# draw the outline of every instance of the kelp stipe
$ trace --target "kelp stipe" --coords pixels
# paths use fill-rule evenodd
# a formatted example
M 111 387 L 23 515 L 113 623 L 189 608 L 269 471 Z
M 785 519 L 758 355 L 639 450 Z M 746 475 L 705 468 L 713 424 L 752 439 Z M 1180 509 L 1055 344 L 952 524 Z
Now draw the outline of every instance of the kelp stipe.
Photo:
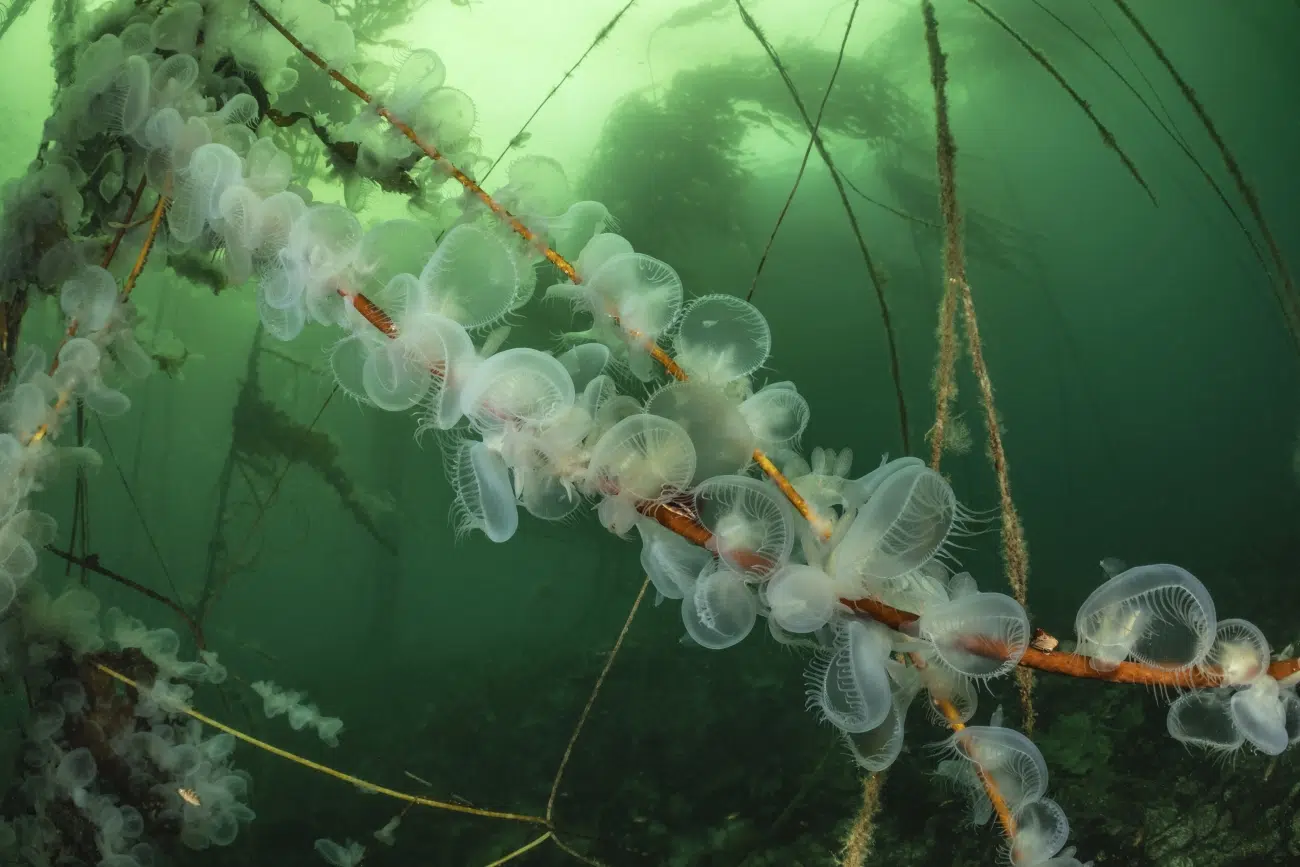
M 901 754 L 908 708 L 920 687 L 952 731 L 944 773 L 968 790 L 977 818 L 998 817 L 1014 864 L 1072 865 L 1065 813 L 1047 794 L 1046 764 L 1031 740 L 1000 725 L 966 727 L 976 701 L 966 680 L 1032 669 L 1122 682 L 1177 686 L 1202 699 L 1170 709 L 1170 731 L 1213 745 L 1236 741 L 1276 755 L 1300 736 L 1295 659 L 1270 662 L 1249 628 L 1218 631 L 1211 601 L 1126 604 L 1135 594 L 1081 609 L 1079 639 L 1106 648 L 1097 658 L 1056 651 L 1032 635 L 1021 601 L 977 590 L 969 574 L 948 575 L 945 544 L 965 515 L 950 484 L 934 470 L 907 458 L 850 482 L 851 462 L 822 453 L 803 463 L 794 453 L 808 413 L 788 383 L 769 407 L 743 408 L 762 393 L 750 378 L 769 352 L 767 324 L 751 305 L 712 303 L 685 307 L 677 273 L 606 230 L 605 220 L 566 219 L 564 197 L 512 178 L 501 198 L 490 195 L 447 156 L 458 149 L 471 159 L 464 95 L 444 87 L 440 64 L 428 51 L 412 55 L 392 77 L 393 89 L 377 101 L 344 73 L 356 44 L 352 32 L 324 6 L 294 21 L 302 40 L 258 3 L 252 8 L 375 113 L 359 115 L 370 161 L 420 151 L 469 195 L 440 243 L 411 222 L 364 227 L 346 206 L 313 204 L 278 168 L 283 156 L 250 132 L 247 94 L 235 93 L 213 106 L 182 59 L 145 100 L 139 71 L 191 53 L 207 65 L 239 39 L 258 37 L 237 5 L 184 3 L 160 15 L 134 11 L 85 52 L 70 94 L 102 99 L 121 120 L 115 136 L 134 140 L 130 161 L 156 196 L 137 264 L 110 306 L 103 274 L 83 264 L 62 280 L 67 332 L 54 364 L 27 360 L 5 396 L 3 535 L 17 634 L 6 634 L 12 667 L 52 692 L 37 704 L 27 736 L 39 761 L 29 777 L 33 813 L 15 818 L 14 840 L 38 859 L 76 850 L 87 823 L 99 832 L 96 853 L 117 867 L 148 863 L 154 842 L 175 838 L 190 847 L 230 844 L 250 815 L 246 777 L 229 766 L 232 737 L 373 792 L 428 807 L 543 827 L 544 833 L 497 863 L 551 840 L 583 862 L 553 818 L 557 791 L 578 731 L 568 743 L 542 815 L 507 813 L 407 795 L 295 756 L 208 718 L 192 707 L 190 682 L 224 682 L 226 670 L 210 655 L 182 664 L 176 634 L 147 635 L 122 621 L 102 631 L 94 596 L 76 588 L 54 599 L 28 580 L 54 522 L 26 507 L 48 479 L 74 405 L 125 412 L 122 375 L 135 373 L 130 293 L 166 217 L 173 245 L 225 243 L 235 273 L 258 273 L 259 315 L 268 332 L 291 339 L 311 320 L 346 332 L 330 358 L 337 383 L 359 401 L 393 412 L 425 406 L 422 426 L 455 433 L 446 452 L 464 528 L 504 542 L 518 529 L 518 505 L 539 519 L 558 519 L 593 503 L 604 526 L 622 536 L 639 527 L 646 566 L 666 598 L 679 599 L 683 627 L 694 642 L 716 650 L 742 642 L 763 615 L 777 631 L 817 633 L 830 647 L 809 675 L 815 704 L 842 733 L 862 767 L 879 773 Z M 556 294 L 580 301 L 599 347 L 582 344 L 560 357 L 528 347 L 500 351 L 500 317 L 527 304 L 542 259 L 570 279 Z M 342 724 L 260 682 L 266 712 L 335 740 Z M 44 167 L 22 201 L 41 213 L 53 193 L 63 220 L 78 223 L 70 174 Z M 81 741 L 93 742 L 106 766 L 119 762 L 168 794 L 161 806 L 92 769 Z M 679 382 L 637 399 L 602 371 L 612 358 L 642 378 L 661 368 Z M 1172 621 L 1193 633 L 1192 650 L 1171 667 L 1154 626 Z M 997 457 L 1008 550 L 1024 555 L 1002 459 Z M 334 864 L 358 864 L 362 847 L 320 839 L 314 848 Z M 120 750 L 82 720 L 88 710 L 112 709 Z M 987 371 L 975 353 L 995 450 L 1001 451 Z M 979 346 L 969 285 L 958 285 L 972 348 Z M 59 146 L 82 144 L 75 119 L 63 117 Z M 781 474 L 765 450 L 771 445 L 800 473 Z M 1008 562 L 1018 598 L 1025 592 L 1023 562 Z M 577 253 L 577 267 L 550 242 L 560 233 Z M 35 818 L 57 802 L 63 826 Z M 133 131 L 151 126 L 165 132 L 141 144 Z M 55 665 L 76 678 L 49 683 Z M 199 722 L 223 732 L 206 740 Z M 718 341 L 698 336 L 720 325 Z M 682 539 L 704 553 L 687 557 Z

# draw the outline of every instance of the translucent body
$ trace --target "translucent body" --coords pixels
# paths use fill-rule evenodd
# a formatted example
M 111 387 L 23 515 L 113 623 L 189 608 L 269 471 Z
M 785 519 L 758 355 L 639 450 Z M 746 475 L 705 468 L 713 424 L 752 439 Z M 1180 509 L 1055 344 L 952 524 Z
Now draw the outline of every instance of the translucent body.
M 550 466 L 534 467 L 515 466 L 513 470 L 515 476 L 519 502 L 532 516 L 542 520 L 555 521 L 562 520 L 570 515 L 583 504 L 583 500 L 566 481 L 550 471 Z
M 408 309 L 399 322 L 400 341 L 413 358 L 433 374 L 424 398 L 425 413 L 422 417 L 421 429 L 450 430 L 462 417 L 460 395 L 466 379 L 462 374 L 476 356 L 472 340 L 463 326 L 428 307 L 420 305 Z
M 561 164 L 553 158 L 535 154 L 520 157 L 512 162 L 508 171 L 508 185 L 502 192 L 515 204 L 514 213 L 529 221 L 539 217 L 557 217 L 565 212 L 572 200 L 569 183 Z
M 809 421 L 810 413 L 806 400 L 796 391 L 791 388 L 767 386 L 741 403 L 740 409 L 755 437 L 756 445 L 771 456 L 790 453 L 798 447 L 799 440 Z
M 607 262 L 616 256 L 632 253 L 634 250 L 630 242 L 620 235 L 613 233 L 601 233 L 594 236 L 583 246 L 576 264 L 576 268 L 580 276 L 586 281 Z
M 55 538 L 55 522 L 48 515 L 30 510 L 20 510 L 0 522 L 0 613 L 7 611 L 28 578 L 37 568 L 38 561 L 36 552 Z
M 856 507 L 866 503 L 886 479 L 898 472 L 911 467 L 923 467 L 924 463 L 920 459 L 913 457 L 905 457 L 891 461 L 883 460 L 877 468 L 857 479 L 846 481 L 843 487 L 844 498 L 847 506 Z M 848 468 L 846 467 L 844 472 L 836 474 L 847 478 Z M 813 465 L 815 473 L 817 462 L 815 449 Z M 829 460 L 823 456 L 823 463 Z
M 399 297 L 382 299 L 378 296 L 398 275 L 419 275 L 434 255 L 438 245 L 434 234 L 430 228 L 414 220 L 398 219 L 379 222 L 368 229 L 362 239 L 351 268 L 352 288 L 368 295 L 395 318 L 403 315 L 415 298 L 415 293 L 411 292 L 411 298 Z
M 29 381 L 20 383 L 6 393 L 5 398 L 0 404 L 0 416 L 7 429 L 24 441 L 29 441 L 41 425 L 52 422 L 57 416 L 50 411 L 50 390 L 37 382 Z M 1 509 L 0 516 L 7 514 L 8 509 Z M 12 501 L 6 500 L 4 505 L 11 505 Z M 41 371 L 41 378 L 46 375 Z
M 1218 672 L 1225 685 L 1243 685 L 1251 683 L 1267 669 L 1270 658 L 1269 646 L 1263 634 L 1257 626 L 1243 619 L 1231 618 L 1218 622 L 1213 644 L 1204 663 Z
M 81 747 L 69 752 L 62 757 L 55 771 L 55 780 L 58 785 L 70 791 L 87 788 L 96 776 L 96 763 L 89 749 Z
M 1043 797 L 1047 789 L 1048 769 L 1038 748 L 1024 734 L 999 726 L 970 726 L 952 735 L 944 744 L 951 755 L 968 763 L 965 767 L 950 768 L 945 774 L 965 788 L 971 799 L 976 824 L 982 824 L 988 820 L 992 810 L 983 786 L 974 771 L 976 766 L 991 778 L 1011 811 Z
M 771 350 L 771 334 L 767 321 L 753 305 L 735 296 L 716 294 L 696 298 L 684 311 L 674 339 L 675 359 L 692 378 L 721 385 L 750 376 L 764 364 Z
M 313 204 L 290 227 L 288 246 L 280 254 L 282 278 L 291 282 L 296 288 L 290 290 L 290 295 L 303 298 L 306 311 L 316 322 L 341 326 L 344 306 L 337 290 L 343 287 L 339 282 L 353 262 L 361 244 L 363 232 L 356 216 L 344 206 L 329 204 Z
M 1236 728 L 1244 738 L 1260 751 L 1268 755 L 1279 755 L 1286 750 L 1293 736 L 1300 732 L 1288 727 L 1289 705 L 1298 703 L 1293 690 L 1282 690 L 1275 678 L 1263 676 L 1255 679 L 1248 688 L 1239 690 L 1232 695 L 1229 704 L 1231 716 Z
M 695 452 L 689 436 L 676 422 L 649 414 L 636 414 L 619 421 L 603 434 L 592 450 L 589 465 L 589 484 L 596 493 L 624 495 L 640 501 L 661 502 L 676 495 L 688 485 L 695 472 Z
M 358 325 L 353 335 L 337 343 L 330 354 L 331 368 L 340 387 L 352 397 L 389 411 L 399 411 L 409 409 L 421 401 L 430 388 L 432 377 L 431 369 L 418 354 L 411 351 L 410 334 L 395 340 L 374 329 Z M 376 296 L 384 301 L 404 302 L 410 290 L 417 288 L 412 275 L 404 274 L 394 278 L 386 289 Z M 355 318 L 361 317 L 353 311 Z
M 830 621 L 838 601 L 833 580 L 823 571 L 814 567 L 798 563 L 788 565 L 777 573 L 763 588 L 763 595 L 769 607 L 769 617 L 787 633 L 810 633 L 819 630 Z
M 1102 584 L 1085 601 L 1077 614 L 1075 627 L 1079 642 L 1078 652 L 1091 657 L 1091 665 L 1100 670 L 1109 670 L 1129 656 L 1145 664 L 1170 670 L 1184 669 L 1202 663 L 1212 646 L 1216 632 L 1216 615 L 1213 601 L 1205 587 L 1190 573 L 1176 566 L 1158 564 L 1129 569 Z
M 892 692 L 886 666 L 891 646 L 889 631 L 878 623 L 853 620 L 843 623 L 837 631 L 833 649 L 813 662 L 808 671 L 809 704 L 819 707 L 825 719 L 845 733 L 862 733 L 874 729 L 884 721 L 893 703 Z
M 831 515 L 844 505 L 842 494 L 846 476 L 851 466 L 853 452 L 847 448 L 842 455 L 814 446 L 809 461 L 796 454 L 786 460 L 784 470 L 786 476 L 800 495 L 821 515 Z
M 263 254 L 258 282 L 259 298 L 272 307 L 282 309 L 297 305 L 302 296 L 305 287 L 290 259 L 280 255 L 287 246 L 295 224 L 306 213 L 306 206 L 298 195 L 283 191 L 263 200 L 259 210 L 259 243 L 252 255 Z
M 393 339 L 362 321 L 356 321 L 353 335 L 336 344 L 330 355 L 331 368 L 339 385 L 350 395 L 387 411 L 403 411 L 417 405 L 429 391 L 433 379 L 432 366 L 415 347 L 415 342 L 424 334 L 418 330 L 399 329 L 399 338 Z M 396 274 L 379 290 L 373 293 L 377 303 L 396 310 L 406 309 L 420 289 L 414 277 L 409 274 Z M 350 318 L 361 320 L 360 315 L 350 308 Z
M 788 560 L 794 543 L 794 533 L 789 510 L 780 492 L 772 485 L 746 476 L 724 475 L 709 478 L 700 484 L 692 494 L 701 523 L 713 534 L 712 544 L 720 557 L 733 568 L 752 579 L 762 579 L 782 569 Z
M 358 867 L 364 859 L 364 846 L 349 840 L 341 845 L 329 839 L 317 839 L 314 843 L 314 849 L 326 862 L 334 867 Z
M 463 147 L 473 131 L 476 118 L 476 111 L 472 98 L 462 90 L 452 87 L 441 87 L 424 95 L 415 112 L 411 125 L 420 139 L 445 151 Z
M 579 391 L 575 404 L 590 420 L 585 440 L 591 445 L 611 426 L 626 417 L 641 412 L 641 407 L 635 400 L 627 396 L 622 396 L 626 400 L 619 400 L 617 386 L 612 377 L 605 374 L 599 374 L 586 383 Z M 574 368 L 566 364 L 572 377 Z
M 226 249 L 226 272 L 232 282 L 241 282 L 250 276 L 253 268 L 252 257 L 259 245 L 263 217 L 262 200 L 255 191 L 244 185 L 233 185 L 226 188 L 221 195 L 213 226 L 214 230 L 219 233 Z
M 922 465 L 908 464 L 885 476 L 860 509 L 834 553 L 834 573 L 838 579 L 848 582 L 858 579 L 870 590 L 873 581 L 894 578 L 919 568 L 941 553 L 945 544 L 957 526 L 961 515 L 956 498 L 950 486 L 939 474 Z
M 85 334 L 101 330 L 107 325 L 117 306 L 118 294 L 116 281 L 108 271 L 97 266 L 85 266 L 63 284 L 60 293 L 60 306 L 64 314 L 77 322 L 79 333 Z
M 978 708 L 978 697 L 975 680 L 943 665 L 928 665 L 921 673 L 921 679 L 927 692 L 929 716 L 936 726 L 945 727 L 950 725 L 949 713 L 955 712 L 957 719 L 967 724 Z M 947 708 L 940 710 L 940 702 L 946 702 Z
M 548 520 L 559 520 L 571 514 L 583 501 L 579 486 L 586 468 L 586 452 L 583 446 L 591 427 L 591 418 L 582 407 L 575 404 L 566 407 L 537 424 L 511 424 L 504 432 L 502 439 L 504 454 L 513 472 L 515 489 L 521 503 L 533 516 Z
M 851 470 L 853 459 L 853 451 L 850 447 L 838 451 L 814 446 L 810 456 L 810 468 L 812 472 L 846 478 Z
M 583 282 L 558 284 L 549 288 L 545 297 L 567 301 L 576 309 L 592 315 L 591 329 L 566 334 L 565 338 L 574 342 L 590 340 L 603 343 L 615 352 L 618 363 L 642 381 L 650 381 L 659 369 L 649 354 L 659 336 L 672 326 L 680 310 L 683 291 L 680 278 L 670 266 L 656 259 L 633 251 L 626 239 L 612 233 L 603 233 L 591 238 L 578 258 L 576 269 Z
M 590 277 L 585 287 L 593 313 L 615 316 L 623 329 L 635 341 L 656 341 L 675 321 L 680 310 L 683 292 L 682 283 L 675 270 L 663 262 L 640 253 L 621 253 L 607 259 Z
M 267 79 L 267 90 L 276 94 L 283 94 L 293 89 L 298 83 L 299 75 L 296 69 L 286 67 L 275 71 Z
M 886 604 L 918 615 L 926 613 L 930 607 L 950 600 L 948 581 L 949 572 L 946 566 L 937 560 L 931 560 L 918 569 L 890 579 L 877 579 L 871 583 L 871 592 Z
M 573 347 L 556 357 L 564 366 L 569 373 L 577 392 L 582 392 L 594 380 L 603 373 L 610 360 L 610 351 L 605 345 L 598 343 L 585 343 Z
M 520 279 L 516 260 L 510 249 L 498 234 L 472 224 L 461 224 L 447 233 L 419 275 L 420 284 L 427 291 L 426 302 L 431 310 L 458 322 L 468 329 L 490 325 L 505 315 L 511 308 Z
M 58 355 L 59 367 L 53 377 L 53 384 L 58 391 L 76 395 L 90 408 L 102 415 L 112 416 L 124 414 L 130 407 L 130 400 L 120 391 L 108 387 L 104 384 L 101 373 L 101 366 L 104 360 L 103 352 L 97 344 L 83 337 L 69 339 L 61 348 Z
M 353 337 L 339 342 L 331 352 L 330 363 L 337 382 L 344 391 L 355 398 L 365 400 L 378 408 L 390 411 L 402 411 L 418 405 L 428 390 L 430 381 L 429 371 L 418 360 L 407 355 L 402 346 L 383 338 L 377 340 Z
M 1186 693 L 1173 702 L 1167 714 L 1167 730 L 1171 736 L 1183 743 L 1202 747 L 1212 751 L 1227 753 L 1234 752 L 1244 744 L 1244 737 L 1233 720 L 1230 708 L 1230 694 L 1228 690 L 1216 689 L 1205 689 Z
M 474 529 L 481 529 L 493 542 L 505 542 L 513 536 L 518 527 L 518 511 L 507 468 L 501 457 L 481 442 L 464 442 L 447 457 L 449 478 L 456 493 L 457 530 L 461 533 Z
M 930 642 L 933 652 L 944 665 L 965 676 L 982 679 L 1000 676 L 1013 669 L 1027 649 L 1030 637 L 1030 625 L 1026 613 L 1015 599 L 1003 594 L 977 592 L 950 601 L 931 604 L 919 620 L 920 636 Z
M 134 55 L 127 58 L 120 71 L 115 86 L 116 98 L 115 102 L 116 110 L 110 122 L 109 128 L 129 135 L 135 132 L 144 124 L 149 113 L 151 93 L 152 79 L 147 60 L 142 55 Z
M 904 728 L 907 712 L 920 687 L 916 669 L 904 666 L 892 660 L 887 660 L 885 666 L 891 682 L 892 702 L 881 724 L 865 732 L 857 733 L 842 732 L 843 737 L 854 759 L 860 766 L 873 773 L 887 769 L 900 756 L 904 743 Z
M 583 395 L 582 404 L 592 417 L 592 422 L 587 441 L 592 446 L 612 427 L 626 418 L 643 413 L 643 409 L 639 401 L 628 395 L 617 394 L 617 388 L 612 378 L 608 376 L 601 376 L 589 384 Z
M 672 383 L 656 391 L 645 403 L 646 412 L 670 419 L 680 425 L 692 439 L 697 459 L 695 482 L 715 476 L 738 473 L 751 462 L 755 441 L 749 425 L 735 404 L 720 387 L 701 382 L 686 381 Z
M 162 50 L 186 52 L 194 50 L 204 13 L 203 8 L 196 2 L 183 2 L 167 10 L 152 22 L 151 33 L 153 45 Z
M 694 588 L 696 580 L 713 557 L 706 549 L 692 544 L 653 521 L 642 517 L 635 522 L 643 542 L 639 561 L 658 592 L 665 598 L 680 599 Z
M 575 400 L 573 383 L 564 365 L 548 353 L 525 347 L 505 350 L 489 357 L 469 374 L 460 392 L 461 410 L 474 428 L 486 436 L 498 434 L 508 425 L 544 425 L 572 406 Z
M 1022 805 L 1015 813 L 1016 834 L 1010 842 L 1010 858 L 1014 867 L 1037 867 L 1055 856 L 1065 846 L 1069 833 L 1069 824 L 1063 809 L 1052 799 L 1043 797 Z
M 202 145 L 194 151 L 187 166 L 176 181 L 174 198 L 168 210 L 168 225 L 175 239 L 185 243 L 195 242 L 207 224 L 219 216 L 219 205 L 222 195 L 229 186 L 242 184 L 243 164 L 240 156 L 224 144 L 211 143 Z
M 593 201 L 582 201 L 574 203 L 568 207 L 564 214 L 547 220 L 548 233 L 554 240 L 553 245 L 558 253 L 571 261 L 576 260 L 589 242 L 607 228 L 613 225 L 614 221 L 608 209 L 603 204 Z
M 199 65 L 193 56 L 185 53 L 177 53 L 168 57 L 158 64 L 152 75 L 152 87 L 155 92 L 155 105 L 159 106 L 171 103 L 179 97 L 197 81 L 199 74 Z
M 291 179 L 292 164 L 288 154 L 280 150 L 269 137 L 255 141 L 245 160 L 245 183 L 249 189 L 263 197 L 269 197 L 285 191 Z
M 391 76 L 386 88 L 388 92 L 384 103 L 399 116 L 407 116 L 416 109 L 421 99 L 427 94 L 443 86 L 446 80 L 446 66 L 437 53 L 428 49 L 416 49 L 410 53 Z
M 740 642 L 750 633 L 757 619 L 758 607 L 757 600 L 742 576 L 722 566 L 700 576 L 689 592 L 684 595 L 681 610 L 683 623 L 690 637 L 702 646 L 711 649 L 724 649 Z

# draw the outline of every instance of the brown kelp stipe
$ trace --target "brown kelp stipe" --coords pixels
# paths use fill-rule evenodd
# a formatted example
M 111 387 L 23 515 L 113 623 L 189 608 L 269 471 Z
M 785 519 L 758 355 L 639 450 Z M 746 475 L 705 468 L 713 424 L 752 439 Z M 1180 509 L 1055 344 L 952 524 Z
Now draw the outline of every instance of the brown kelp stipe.
M 437 148 L 421 140 L 412 128 L 382 105 L 377 105 L 372 96 L 342 73 L 332 68 L 318 55 L 307 48 L 256 0 L 252 0 L 251 5 L 263 18 L 310 61 L 359 98 L 376 108 L 377 113 L 414 144 L 443 170 L 483 203 L 513 231 L 537 249 L 575 285 L 581 282 L 575 267 L 557 252 L 548 246 L 530 229 L 493 198 L 475 181 L 446 159 Z M 819 516 L 760 449 L 754 449 L 753 458 L 795 508 L 824 540 L 830 537 L 829 523 Z M 351 297 L 353 305 L 365 319 L 391 339 L 398 336 L 396 326 L 388 315 L 368 298 L 359 293 Z M 652 356 L 671 375 L 680 381 L 688 377 L 678 364 L 661 348 L 649 341 L 643 341 Z

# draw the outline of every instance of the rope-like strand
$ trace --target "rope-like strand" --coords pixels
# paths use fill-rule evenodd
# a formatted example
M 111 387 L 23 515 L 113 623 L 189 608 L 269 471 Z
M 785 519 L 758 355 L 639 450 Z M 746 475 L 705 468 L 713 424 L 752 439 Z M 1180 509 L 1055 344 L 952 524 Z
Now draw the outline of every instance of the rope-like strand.
M 960 215 L 956 192 L 955 173 L 956 147 L 950 124 L 946 94 L 948 75 L 945 57 L 939 39 L 937 19 L 932 1 L 923 0 L 922 7 L 932 86 L 935 94 L 937 167 L 940 180 L 940 203 L 945 225 L 945 314 L 951 313 L 951 295 L 959 295 L 968 345 L 985 415 L 989 455 L 997 480 L 1000 499 L 1003 555 L 1013 596 L 1023 608 L 1027 608 L 1028 553 L 1022 524 L 1012 497 L 1008 465 L 1001 437 L 1000 421 L 995 402 L 993 388 L 985 361 L 973 299 L 967 276 L 960 234 Z M 1032 701 L 1032 676 L 1017 669 L 1023 724 L 1027 732 L 1032 732 L 1035 718 Z M 955 352 L 949 323 L 941 323 L 947 330 L 941 345 L 941 363 L 946 352 L 949 364 Z M 952 388 L 950 376 L 947 395 L 942 392 L 938 396 L 941 410 L 945 401 L 951 403 Z M 933 442 L 936 453 L 942 446 L 942 438 L 936 434 Z
M 421 140 L 412 128 L 385 107 L 376 105 L 372 96 L 342 73 L 332 68 L 319 56 L 305 46 L 256 0 L 249 0 L 252 8 L 309 60 L 363 101 L 375 107 L 376 112 L 486 206 L 513 231 L 533 246 L 574 284 L 582 283 L 574 266 L 570 263 L 492 197 L 475 181 L 450 162 L 437 148 Z M 753 453 L 754 460 L 784 494 L 795 509 L 808 521 L 823 540 L 830 538 L 831 530 L 829 522 L 820 517 L 761 450 L 755 449 Z M 397 328 L 391 317 L 364 295 L 357 293 L 351 297 L 354 308 L 375 327 L 392 339 L 397 337 Z M 630 330 L 629 335 L 642 341 L 651 355 L 670 375 L 679 380 L 688 378 L 682 368 L 659 347 Z
M 978 0 L 968 0 L 988 18 L 1010 36 L 1047 72 L 1051 75 L 1094 125 L 1105 146 L 1113 151 L 1133 178 L 1142 188 L 1153 204 L 1158 204 L 1154 193 L 1127 153 L 1120 148 L 1114 134 L 1099 118 L 1088 103 L 1047 58 L 1044 54 L 1032 45 L 1003 19 Z
M 553 837 L 551 830 L 547 832 L 499 859 L 492 861 L 484 867 L 498 867 L 508 862 L 540 845 Z
M 1217 148 L 1226 168 L 1257 225 L 1276 267 L 1281 286 L 1273 284 L 1275 296 L 1282 309 L 1288 330 L 1296 342 L 1300 345 L 1300 297 L 1285 259 L 1264 215 L 1256 193 L 1245 177 L 1239 164 L 1193 89 L 1177 70 L 1159 44 L 1124 0 L 1114 0 L 1115 4 L 1129 21 L 1171 76 Z
M 891 375 L 895 389 L 900 433 L 900 441 L 903 454 L 911 454 L 908 416 L 902 383 L 898 348 L 891 315 L 884 293 L 885 279 L 876 266 L 848 197 L 843 179 L 784 65 L 757 23 L 740 0 L 735 1 L 743 21 L 767 54 L 783 81 L 835 185 L 866 268 L 879 306 L 882 325 L 885 332 Z
M 606 40 L 615 27 L 637 0 L 630 0 L 602 27 L 584 52 L 568 69 L 543 98 L 524 122 L 515 135 L 483 174 L 483 183 L 487 179 L 510 151 L 516 147 L 516 142 L 527 130 L 530 125 L 564 84 L 573 77 L 578 68 L 601 43 Z
M 808 162 L 818 136 L 823 117 L 841 67 L 847 43 L 858 9 L 860 0 L 854 0 L 845 29 L 835 64 L 825 90 L 791 190 L 784 203 L 763 250 L 748 292 L 745 297 L 745 301 L 752 301 L 758 282 L 778 233 L 796 194 L 806 170 Z
M 1017 830 L 1017 825 L 1009 805 L 1001 792 L 993 776 L 977 761 L 972 758 L 972 762 L 1007 839 L 1013 840 Z M 935 706 L 944 717 L 951 731 L 956 735 L 967 727 L 954 704 L 948 699 L 932 694 Z M 912 663 L 919 669 L 924 670 L 927 666 L 921 654 L 909 654 Z M 923 0 L 923 6 L 930 6 L 930 0 Z
M 100 575 L 121 584 L 170 608 L 184 621 L 194 637 L 197 648 L 201 651 L 206 650 L 205 638 L 201 628 L 193 619 L 177 602 L 158 592 L 103 566 L 97 554 L 93 554 L 83 557 L 59 549 L 51 545 L 46 545 L 45 550 L 70 564 Z
M 180 712 L 204 724 L 257 748 L 310 769 L 356 786 L 361 789 L 413 804 L 453 812 L 530 824 L 546 826 L 548 821 L 542 817 L 499 811 L 485 810 L 455 803 L 435 800 L 405 793 L 372 783 L 295 754 L 253 737 L 203 714 L 189 706 L 179 706 Z M 144 691 L 136 681 L 105 665 L 95 661 L 94 668 L 139 692 Z
M 563 752 L 561 760 L 553 779 L 547 802 L 545 814 L 547 821 L 553 823 L 553 813 L 560 786 L 574 747 L 583 729 L 599 693 L 621 647 L 650 585 L 650 578 L 646 576 L 641 586 L 615 642 L 607 657 Z
M 875 831 L 875 820 L 882 806 L 882 791 L 886 774 L 881 770 L 862 779 L 862 800 L 857 814 L 844 840 L 840 867 L 864 867 L 866 860 L 872 853 Z

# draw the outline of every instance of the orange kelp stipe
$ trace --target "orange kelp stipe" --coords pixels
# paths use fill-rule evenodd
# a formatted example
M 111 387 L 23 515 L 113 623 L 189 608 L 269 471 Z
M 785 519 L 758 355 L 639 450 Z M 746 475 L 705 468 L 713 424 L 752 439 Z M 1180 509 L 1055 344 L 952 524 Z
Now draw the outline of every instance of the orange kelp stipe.
M 1041 671 L 1112 682 L 1191 687 L 1217 686 L 1221 677 L 1212 669 L 1189 673 L 1175 673 L 1137 663 L 1124 662 L 1108 672 L 1093 670 L 1086 657 L 1070 653 L 1041 651 L 1031 647 L 1025 651 L 1019 665 Z M 380 106 L 377 112 L 486 205 L 513 230 L 532 244 L 538 244 L 537 236 L 483 190 L 477 183 L 448 162 L 437 149 L 422 142 L 411 128 Z M 706 547 L 713 536 L 690 510 L 677 504 L 641 504 L 640 511 L 694 544 Z M 302 44 L 256 0 L 251 0 L 251 6 L 304 56 L 364 102 L 373 105 L 373 97 Z M 766 456 L 756 449 L 755 460 L 824 539 L 829 537 L 828 528 Z M 887 606 L 875 599 L 840 599 L 845 606 L 895 629 L 917 619 L 916 615 Z M 350 295 L 354 308 L 373 326 L 392 339 L 399 335 L 392 318 L 363 294 Z M 650 353 L 675 379 L 686 380 L 686 374 L 663 349 L 653 344 L 648 347 Z M 555 251 L 539 246 L 546 257 L 574 283 L 580 283 L 575 268 Z M 1300 671 L 1300 658 L 1272 662 L 1268 672 L 1280 680 Z M 1006 658 L 1005 648 L 991 647 L 984 643 L 970 650 L 996 658 Z
M 376 106 L 377 113 L 382 117 L 487 207 L 513 231 L 531 244 L 575 285 L 581 282 L 575 267 L 557 252 L 544 243 L 536 234 L 487 193 L 479 184 L 454 165 L 435 147 L 421 140 L 411 127 L 383 106 Z M 250 0 L 252 8 L 309 60 L 350 92 L 368 104 L 375 105 L 373 96 L 340 72 L 332 68 L 317 54 L 306 47 L 256 0 Z M 823 540 L 830 539 L 830 529 L 761 450 L 754 451 L 755 460 L 797 511 L 808 521 Z M 397 337 L 396 328 L 390 317 L 369 299 L 358 293 L 353 299 L 354 307 L 373 325 L 391 338 Z M 650 343 L 647 350 L 677 380 L 685 380 L 687 376 L 680 366 L 660 347 Z

